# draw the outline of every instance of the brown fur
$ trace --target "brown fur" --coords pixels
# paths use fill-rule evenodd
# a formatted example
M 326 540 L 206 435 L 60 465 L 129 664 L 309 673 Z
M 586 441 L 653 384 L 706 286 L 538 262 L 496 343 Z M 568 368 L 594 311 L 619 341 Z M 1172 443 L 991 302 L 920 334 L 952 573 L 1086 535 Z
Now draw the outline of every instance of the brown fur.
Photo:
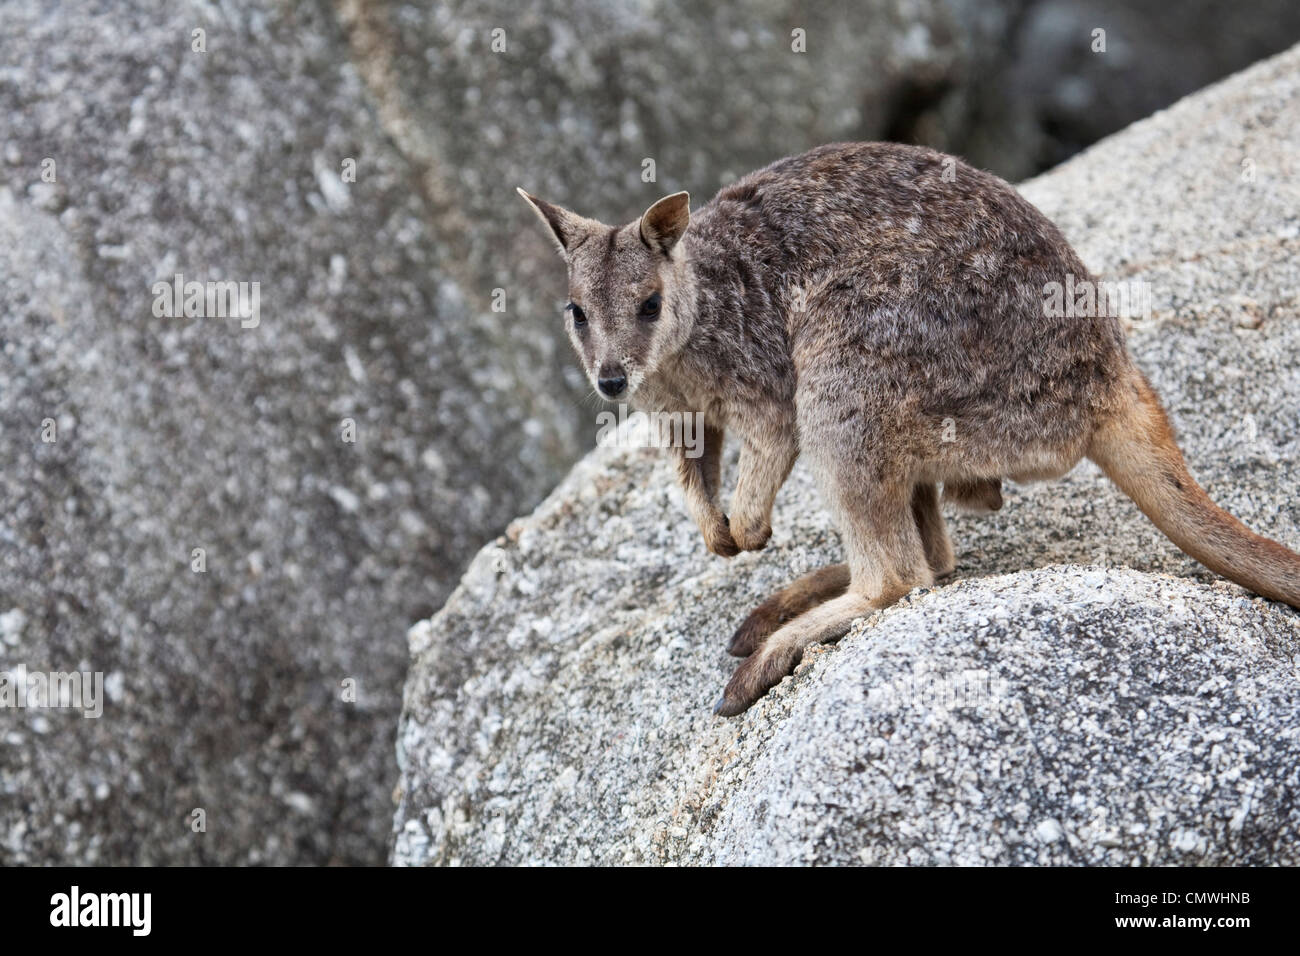
M 966 511 L 977 514 L 985 514 L 999 511 L 1003 504 L 1000 479 L 991 480 L 944 482 L 943 498 Z
M 764 601 L 748 616 L 732 637 L 727 647 L 728 653 L 743 657 L 750 655 L 767 637 L 789 621 L 829 599 L 843 594 L 850 584 L 848 564 L 834 564 L 806 574 Z
M 1058 230 L 1007 183 L 931 150 L 889 143 L 825 146 L 749 174 L 691 215 L 686 193 L 663 198 L 634 223 L 610 228 L 524 194 L 550 229 L 568 264 L 570 295 L 586 322 L 567 321 L 570 338 L 594 386 L 616 373 L 627 381 L 626 396 L 646 410 L 703 412 L 708 425 L 701 457 L 677 456 L 688 508 L 713 552 L 726 556 L 766 545 L 774 497 L 800 453 L 809 464 L 844 540 L 848 581 L 832 568 L 806 577 L 762 604 L 731 640 L 735 652 L 748 653 L 718 703 L 719 714 L 738 714 L 790 670 L 808 643 L 836 639 L 861 615 L 953 570 L 953 552 L 939 509 L 939 496 L 976 511 L 1001 508 L 1001 481 L 1059 477 L 1088 453 L 1178 545 L 1211 568 L 1268 597 L 1300 603 L 1300 558 L 1215 508 L 1188 475 L 1154 396 L 1133 365 L 1114 315 L 1056 316 L 1043 307 L 1047 284 L 1092 278 Z M 728 430 L 740 441 L 739 479 L 728 518 L 718 504 L 722 444 Z M 652 319 L 644 314 L 651 296 L 663 300 Z

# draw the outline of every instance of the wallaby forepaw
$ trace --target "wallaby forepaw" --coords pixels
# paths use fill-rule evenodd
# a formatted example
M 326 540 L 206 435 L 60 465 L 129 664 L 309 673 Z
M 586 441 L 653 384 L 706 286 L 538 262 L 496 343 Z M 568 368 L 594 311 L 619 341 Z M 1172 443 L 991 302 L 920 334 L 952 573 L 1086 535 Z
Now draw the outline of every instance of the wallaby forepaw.
M 759 523 L 750 524 L 734 519 L 730 523 L 730 532 L 738 548 L 743 551 L 754 551 L 763 549 L 771 537 L 772 533 L 772 528 L 769 522 L 765 520 Z
M 710 552 L 726 558 L 733 557 L 740 553 L 740 549 L 733 537 L 726 516 L 719 513 L 716 519 L 702 529 L 706 546 Z

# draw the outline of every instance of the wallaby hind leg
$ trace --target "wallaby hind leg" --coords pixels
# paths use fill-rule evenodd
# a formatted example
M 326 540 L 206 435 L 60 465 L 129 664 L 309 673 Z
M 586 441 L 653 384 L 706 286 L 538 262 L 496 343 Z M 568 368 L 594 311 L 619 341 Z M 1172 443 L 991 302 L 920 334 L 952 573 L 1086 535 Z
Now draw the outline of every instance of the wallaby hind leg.
M 727 649 L 730 654 L 742 657 L 748 656 L 770 635 L 787 622 L 826 601 L 842 595 L 848 587 L 850 576 L 847 564 L 834 564 L 803 575 L 762 602 L 742 623 L 728 643 Z
M 873 489 L 864 497 L 857 482 L 849 480 L 841 486 L 852 496 L 853 509 L 846 508 L 840 486 L 826 491 L 832 512 L 837 516 L 848 557 L 850 580 L 847 591 L 801 614 L 775 631 L 736 669 L 714 710 L 723 717 L 740 714 L 792 671 L 808 644 L 836 641 L 847 632 L 853 620 L 899 599 L 914 587 L 934 582 L 911 504 L 913 489 L 912 482 L 897 482 L 888 487 Z
M 913 489 L 912 510 L 922 542 L 927 561 L 936 578 L 949 574 L 956 567 L 953 549 L 939 505 L 939 495 L 937 485 L 932 482 L 917 482 Z

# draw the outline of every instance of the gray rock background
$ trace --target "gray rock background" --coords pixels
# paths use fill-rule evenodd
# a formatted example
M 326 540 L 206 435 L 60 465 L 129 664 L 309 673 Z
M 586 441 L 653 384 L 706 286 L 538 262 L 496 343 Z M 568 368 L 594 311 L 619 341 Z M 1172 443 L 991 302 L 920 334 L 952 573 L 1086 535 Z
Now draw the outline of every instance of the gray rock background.
M 1158 87 L 1165 99 L 1280 47 L 1300 33 L 1290 7 L 1265 4 L 1259 17 L 1234 14 L 1235 44 L 1218 29 L 1187 30 L 1176 60 L 1156 3 L 1138 5 L 1117 30 L 1140 57 L 1080 60 L 1077 22 L 1031 15 L 1049 4 L 878 0 L 863 4 L 538 2 L 121 2 L 86 4 L 7 0 L 0 35 L 0 612 L 0 668 L 104 671 L 110 698 L 98 722 L 52 713 L 0 713 L 0 863 L 357 863 L 383 860 L 397 772 L 391 744 L 407 660 L 401 633 L 442 604 L 474 551 L 545 494 L 594 438 L 591 408 L 554 319 L 563 291 L 560 265 L 512 188 L 518 183 L 606 218 L 632 217 L 661 193 L 686 186 L 701 195 L 754 166 L 827 140 L 890 136 L 928 140 L 1012 175 L 1038 168 L 1065 131 L 1084 143 L 1099 131 L 1070 132 L 1076 119 L 1122 125 L 1131 84 Z M 153 317 L 153 284 L 173 276 L 260 282 L 262 323 Z M 1062 119 L 1043 117 L 1044 76 L 1077 75 L 1099 104 Z M 1045 35 L 1074 58 L 1030 60 Z M 793 28 L 808 29 L 808 54 L 789 51 Z M 207 811 L 207 833 L 190 832 L 193 809 Z M 342 419 L 356 421 L 358 442 L 341 441 Z M 640 179 L 644 158 L 656 159 L 657 183 Z M 202 547 L 208 571 L 191 571 L 191 549 Z M 506 29 L 506 51 L 491 52 L 494 27 Z M 58 441 L 41 442 L 43 420 L 57 422 Z M 191 50 L 193 29 L 206 30 L 206 54 Z M 55 160 L 57 182 L 41 182 L 43 159 Z M 339 178 L 346 158 L 357 160 L 356 183 Z M 340 699 L 347 679 L 357 682 L 357 701 Z
M 954 518 L 957 578 L 861 621 L 836 647 L 810 650 L 799 670 L 738 720 L 714 719 L 709 706 L 737 662 L 722 649 L 733 628 L 754 605 L 797 573 L 839 558 L 835 537 L 806 472 L 799 466 L 779 497 L 769 549 L 726 561 L 705 554 L 660 452 L 603 447 L 585 458 L 543 504 L 479 554 L 441 612 L 410 630 L 412 662 L 398 738 L 401 773 L 393 859 L 398 863 L 893 863 L 1288 864 L 1300 862 L 1299 614 L 1215 578 L 1176 550 L 1087 462 L 1059 483 L 1013 487 L 997 516 Z M 1300 46 L 1131 127 L 1023 188 L 1103 276 L 1149 282 L 1155 307 L 1131 329 L 1131 347 L 1167 403 L 1193 470 L 1216 500 L 1261 532 L 1300 549 L 1300 391 L 1297 241 L 1300 235 Z
M 1288 0 L 1177 0 L 1034 0 L 1016 5 L 956 4 L 974 23 L 998 23 L 999 51 L 985 67 L 935 101 L 933 108 L 944 120 L 934 126 L 958 129 L 953 149 L 1014 182 L 1058 164 L 1091 143 L 1220 78 L 1300 41 L 1300 7 Z M 1093 30 L 1105 30 L 1105 52 L 1093 52 Z

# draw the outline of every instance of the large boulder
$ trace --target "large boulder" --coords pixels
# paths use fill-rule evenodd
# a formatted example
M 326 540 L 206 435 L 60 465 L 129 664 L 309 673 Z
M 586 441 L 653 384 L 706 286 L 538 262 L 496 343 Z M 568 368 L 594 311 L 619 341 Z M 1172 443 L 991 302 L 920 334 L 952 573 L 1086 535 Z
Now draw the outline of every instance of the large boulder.
M 839 559 L 836 538 L 806 472 L 798 466 L 779 498 L 769 548 L 728 561 L 705 554 L 661 452 L 608 447 L 588 455 L 538 509 L 478 555 L 442 611 L 409 631 L 412 658 L 398 740 L 400 772 L 393 858 L 399 864 L 456 863 L 1300 863 L 1299 614 L 1218 579 L 1178 552 L 1090 463 L 1052 484 L 1010 487 L 1000 514 L 951 520 L 958 565 L 955 578 L 860 621 L 836 647 L 810 649 L 798 671 L 738 720 L 713 718 L 709 707 L 736 663 L 722 649 L 734 625 L 762 598 L 801 571 Z M 1300 218 L 1300 48 L 1295 48 L 1127 129 L 1024 188 L 1103 277 L 1148 282 L 1154 309 L 1133 323 L 1130 346 L 1166 401 L 1193 470 L 1214 498 L 1257 530 L 1300 550 L 1300 375 L 1293 357 L 1300 352 Z

